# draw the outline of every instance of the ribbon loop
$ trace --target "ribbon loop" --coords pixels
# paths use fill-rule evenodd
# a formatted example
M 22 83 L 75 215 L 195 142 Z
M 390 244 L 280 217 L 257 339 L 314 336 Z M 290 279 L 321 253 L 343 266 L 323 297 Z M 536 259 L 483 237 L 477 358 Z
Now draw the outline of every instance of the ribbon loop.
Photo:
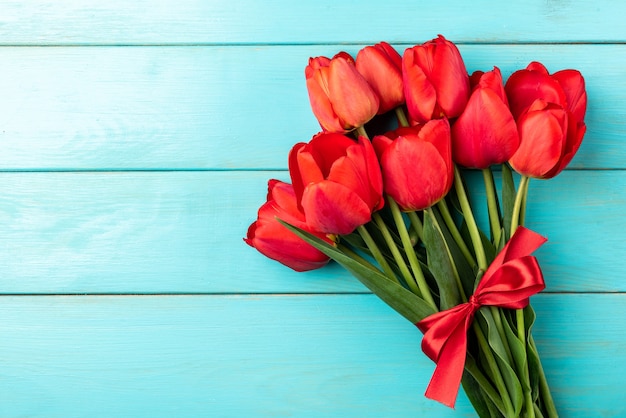
M 539 265 L 535 257 L 529 255 L 546 241 L 544 237 L 524 227 L 519 227 L 506 245 L 496 257 L 483 276 L 474 293 L 467 302 L 429 316 L 417 323 L 417 327 L 423 332 L 422 349 L 427 356 L 437 364 L 426 392 L 426 397 L 440 402 L 450 407 L 454 407 L 464 368 L 467 346 L 467 333 L 470 327 L 475 313 L 483 306 L 493 306 L 514 309 L 521 309 L 528 305 L 530 296 L 544 289 L 545 285 Z

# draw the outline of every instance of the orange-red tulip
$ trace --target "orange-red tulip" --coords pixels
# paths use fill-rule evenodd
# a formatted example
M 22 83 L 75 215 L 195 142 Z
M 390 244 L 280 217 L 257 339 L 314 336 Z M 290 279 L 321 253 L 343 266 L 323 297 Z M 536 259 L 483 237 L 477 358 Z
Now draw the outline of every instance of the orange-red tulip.
M 402 75 L 402 57 L 392 46 L 385 42 L 381 42 L 372 46 L 367 46 L 359 51 L 356 58 L 356 67 L 360 74 L 365 78 L 379 98 L 380 105 L 379 106 L 378 114 L 382 114 L 404 104 L 404 97 Z
M 384 189 L 398 204 L 405 211 L 423 210 L 433 205 L 445 196 L 452 186 L 454 177 L 454 168 L 451 156 L 451 147 L 450 128 L 448 120 L 444 118 L 430 121 L 423 125 L 407 128 L 400 128 L 384 135 L 377 136 L 373 139 L 373 143 L 380 160 L 383 176 Z
M 384 203 L 382 196 L 382 178 L 378 161 L 371 143 L 362 136 L 357 142 L 341 134 L 322 133 L 317 135 L 308 143 L 298 143 L 292 149 L 289 156 L 289 169 L 296 196 L 310 228 L 329 234 L 348 234 L 354 231 L 357 227 L 370 221 L 372 212 L 381 209 Z
M 469 97 L 470 90 L 468 73 L 457 47 L 439 34 L 439 37 L 423 44 L 406 49 L 403 56 L 403 74 L 404 90 L 407 108 L 410 116 L 416 122 L 425 122 L 431 119 L 444 117 L 453 118 L 461 114 Z
M 277 218 L 314 234 L 330 243 L 332 242 L 326 235 L 310 229 L 304 219 L 304 215 L 298 208 L 294 191 L 292 185 L 276 180 L 270 180 L 268 184 L 268 195 L 267 202 L 261 206 L 258 212 L 258 218 L 248 229 L 247 236 L 244 241 L 269 258 L 273 259 L 296 271 L 306 271 L 320 268 L 327 264 L 329 260 L 327 256 L 301 239 L 278 222 Z
M 471 80 L 475 82 L 470 98 L 463 112 L 452 126 L 452 155 L 455 162 L 466 167 L 483 169 L 495 164 L 500 164 L 509 160 L 518 148 L 520 142 L 516 123 L 509 109 L 506 95 L 504 90 L 502 77 L 499 69 L 496 67 L 487 73 L 477 72 L 472 75 Z
M 305 69 L 306 83 L 312 110 L 323 130 L 327 132 L 342 133 L 350 131 L 357 127 L 362 126 L 377 114 L 379 107 L 379 101 L 378 97 L 366 80 L 357 70 L 354 61 L 350 55 L 344 52 L 340 52 L 331 59 L 324 57 L 309 58 L 309 63 Z

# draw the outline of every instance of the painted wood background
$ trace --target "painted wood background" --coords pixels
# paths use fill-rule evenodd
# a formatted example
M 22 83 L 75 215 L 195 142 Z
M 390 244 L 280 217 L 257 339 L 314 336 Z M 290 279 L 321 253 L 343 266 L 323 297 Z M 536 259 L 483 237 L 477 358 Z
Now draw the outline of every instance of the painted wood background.
M 551 70 L 578 68 L 587 78 L 589 101 L 587 136 L 571 167 L 551 182 L 531 182 L 528 225 L 551 239 L 538 253 L 549 288 L 532 300 L 539 316 L 534 332 L 559 409 L 564 417 L 626 417 L 623 395 L 626 381 L 626 140 L 626 3 L 618 1 L 557 0 L 444 2 L 320 0 L 314 2 L 231 0 L 94 1 L 3 0 L 0 9 L 0 417 L 468 417 L 474 414 L 463 394 L 455 412 L 422 397 L 434 365 L 420 352 L 420 333 L 337 266 L 299 275 L 257 254 L 241 241 L 265 196 L 268 177 L 286 178 L 286 153 L 295 142 L 307 141 L 318 128 L 307 101 L 303 71 L 309 56 L 332 55 L 341 49 L 354 53 L 362 46 L 385 39 L 401 49 L 442 34 L 457 43 L 470 71 L 500 66 L 505 76 L 537 59 Z

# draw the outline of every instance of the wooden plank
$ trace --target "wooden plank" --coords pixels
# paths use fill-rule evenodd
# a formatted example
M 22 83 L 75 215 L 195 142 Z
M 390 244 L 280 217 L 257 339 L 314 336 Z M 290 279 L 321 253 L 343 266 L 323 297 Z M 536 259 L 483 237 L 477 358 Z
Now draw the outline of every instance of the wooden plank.
M 471 42 L 594 42 L 623 41 L 625 37 L 621 18 L 626 11 L 624 3 L 617 0 L 592 3 L 582 0 L 555 3 L 536 0 L 522 2 L 474 1 L 469 9 L 463 1 L 417 4 L 408 0 L 397 0 L 384 3 L 364 1 L 358 3 L 321 0 L 314 2 L 293 2 L 285 0 L 271 0 L 260 3 L 253 0 L 222 1 L 164 0 L 156 3 L 146 0 L 130 2 L 112 0 L 104 3 L 96 0 L 76 2 L 46 0 L 4 1 L 0 21 L 0 38 L 4 44 L 53 45 L 115 44 L 281 43 L 375 42 L 384 37 L 395 42 L 429 39 L 441 32 L 458 41 Z
M 42 416 L 54 418 L 130 416 L 137 417 L 206 416 L 276 417 L 284 416 L 385 417 L 474 417 L 465 396 L 461 393 L 455 412 L 422 397 L 434 366 L 420 351 L 420 332 L 372 295 L 268 296 L 100 297 L 2 297 L 0 305 L 0 371 L 0 400 L 0 413 L 3 417 Z M 620 416 L 626 412 L 623 401 L 623 376 L 626 371 L 625 324 L 626 310 L 626 297 L 622 294 L 597 295 L 540 295 L 532 298 L 539 317 L 534 331 L 558 409 L 564 417 Z
M 297 142 L 308 141 L 319 128 L 311 113 L 302 72 L 309 56 L 332 55 L 341 48 L 355 54 L 360 46 L 327 45 L 323 46 L 242 47 L 128 48 L 89 47 L 73 48 L 3 48 L 0 54 L 0 89 L 4 97 L 0 104 L 0 169 L 10 170 L 73 169 L 94 169 L 285 168 L 288 150 Z M 543 61 L 552 71 L 564 68 L 579 68 L 586 77 L 589 91 L 588 131 L 580 151 L 572 163 L 576 168 L 626 168 L 626 129 L 621 121 L 626 118 L 626 90 L 618 87 L 626 77 L 625 45 L 462 45 L 461 50 L 470 71 L 500 66 L 505 76 L 535 60 Z M 407 44 L 397 46 L 402 51 Z
M 258 208 L 265 200 L 267 180 L 272 177 L 288 180 L 286 172 L 172 172 L 54 173 L 0 173 L 0 285 L 1 293 L 141 293 L 200 292 L 218 293 L 358 292 L 366 290 L 335 264 L 321 271 L 298 274 L 262 256 L 244 244 L 242 239 Z M 551 181 L 531 181 L 527 224 L 551 240 L 538 252 L 551 291 L 624 291 L 625 243 L 619 231 L 623 231 L 626 205 L 626 171 L 567 171 Z M 481 203 L 475 210 L 484 217 Z

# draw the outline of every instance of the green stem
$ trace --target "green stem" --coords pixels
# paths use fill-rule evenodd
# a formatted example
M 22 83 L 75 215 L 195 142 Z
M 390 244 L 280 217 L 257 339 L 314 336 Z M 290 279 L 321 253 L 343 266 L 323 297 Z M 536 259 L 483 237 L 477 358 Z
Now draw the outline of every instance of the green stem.
M 536 418 L 544 418 L 544 417 L 539 407 L 536 403 L 533 403 L 533 407 L 535 415 Z
M 437 207 L 442 216 L 444 221 L 454 240 L 466 260 L 473 270 L 476 266 L 476 262 L 465 242 L 462 237 L 452 217 L 448 207 L 444 199 L 442 199 L 437 203 Z
M 372 215 L 374 221 L 379 228 L 388 247 L 405 281 L 413 293 L 425 299 L 420 289 L 416 283 L 416 279 L 411 274 L 406 263 L 395 242 L 386 224 L 378 212 L 377 212 Z
M 519 216 L 519 225 L 525 225 L 526 209 L 527 200 L 529 185 L 529 180 L 526 185 L 526 188 L 522 197 L 522 199 Z
M 512 237 L 519 225 L 523 225 L 523 218 L 522 214 L 525 213 L 525 204 L 530 178 L 522 175 L 514 203 L 511 224 L 511 235 Z M 519 340 L 521 341 L 524 352 L 524 355 L 527 359 L 525 321 L 523 309 L 517 309 L 516 312 L 517 334 Z M 529 417 L 533 418 L 534 412 L 531 390 L 529 385 L 525 392 L 525 397 L 526 409 Z M 524 370 L 520 370 L 522 377 L 529 380 L 529 374 L 528 369 Z
M 516 230 L 519 225 L 523 225 L 523 221 L 521 224 L 520 212 L 521 213 L 523 204 L 526 200 L 526 195 L 528 191 L 528 187 L 530 178 L 526 176 L 522 176 L 520 182 L 516 195 L 513 210 L 511 222 L 511 229 L 510 233 L 512 237 Z
M 358 136 L 363 136 L 368 139 L 369 139 L 369 137 L 364 127 L 365 126 L 360 126 L 356 128 L 356 132 Z
M 500 221 L 500 217 L 497 194 L 495 190 L 493 174 L 490 168 L 486 168 L 482 170 L 484 182 L 486 190 L 488 209 L 493 241 L 497 249 L 501 238 L 501 233 L 502 227 Z
M 384 256 L 378 247 L 376 243 L 367 230 L 364 225 L 362 225 L 356 228 L 374 258 L 379 264 L 383 270 L 386 276 L 398 282 L 397 278 Z
M 411 223 L 411 227 L 416 233 L 419 238 L 419 239 L 423 241 L 423 225 L 421 221 L 417 215 L 416 212 L 410 211 L 412 212 L 407 212 L 407 214 Z
M 409 123 L 407 119 L 406 115 L 402 107 L 398 105 L 395 109 L 396 116 L 398 121 L 398 124 L 403 127 L 409 127 Z
M 427 284 L 414 249 L 411 243 L 410 237 L 400 209 L 394 199 L 388 196 L 387 201 L 402 242 L 404 249 L 410 263 L 412 271 L 423 298 L 436 311 L 438 311 L 437 306 L 432 296 L 429 288 Z
M 545 408 L 546 412 L 548 418 L 558 418 L 558 414 L 551 394 L 543 368 L 541 362 L 539 362 L 539 389 L 541 397 L 542 402 Z M 532 334 L 529 337 L 529 343 L 533 349 L 537 352 L 537 349 Z
M 467 224 L 470 235 L 474 248 L 479 269 L 483 272 L 488 268 L 485 252 L 480 234 L 474 217 L 471 208 L 459 170 L 455 165 L 454 174 L 454 184 L 462 211 Z

